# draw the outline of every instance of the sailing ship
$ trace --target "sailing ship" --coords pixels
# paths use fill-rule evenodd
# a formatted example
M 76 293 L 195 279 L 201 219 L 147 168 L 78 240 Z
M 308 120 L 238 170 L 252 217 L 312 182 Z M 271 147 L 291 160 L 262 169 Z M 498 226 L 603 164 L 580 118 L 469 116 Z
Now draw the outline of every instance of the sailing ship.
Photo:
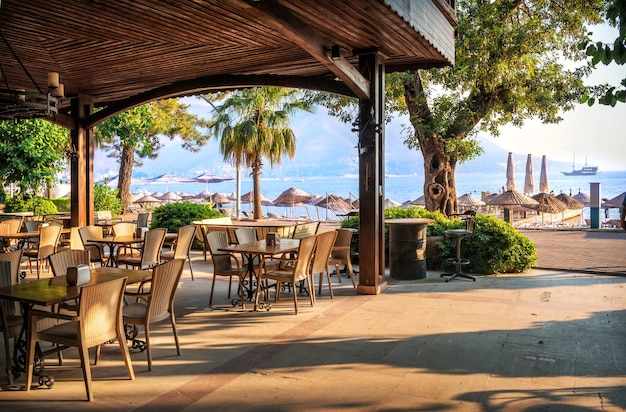
M 596 175 L 597 172 L 599 167 L 597 166 L 588 166 L 587 163 L 587 157 L 585 160 L 585 165 L 580 169 L 575 169 L 575 154 L 571 172 L 560 172 L 562 173 L 566 176 L 591 176 Z

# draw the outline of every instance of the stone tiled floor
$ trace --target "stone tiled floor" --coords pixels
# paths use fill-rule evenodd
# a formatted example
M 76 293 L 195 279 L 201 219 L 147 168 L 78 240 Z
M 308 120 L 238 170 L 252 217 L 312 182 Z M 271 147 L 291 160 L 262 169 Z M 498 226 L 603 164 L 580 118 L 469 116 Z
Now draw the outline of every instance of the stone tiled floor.
M 287 295 L 268 312 L 233 311 L 226 296 L 226 281 L 219 279 L 213 308 L 207 307 L 212 268 L 202 260 L 201 252 L 194 252 L 194 282 L 187 270 L 177 292 L 176 309 L 182 348 L 182 356 L 176 356 L 167 320 L 153 328 L 153 371 L 148 373 L 145 353 L 131 352 L 137 380 L 126 381 L 122 361 L 114 345 L 105 346 L 100 364 L 93 368 L 95 401 L 88 405 L 80 372 L 67 367 L 77 365 L 75 352 L 67 351 L 65 367 L 55 366 L 53 359 L 46 363 L 48 372 L 57 379 L 53 389 L 35 388 L 29 393 L 4 386 L 0 394 L 1 408 L 13 411 L 49 410 L 190 411 L 296 411 L 319 410 L 389 411 L 394 410 L 533 411 L 537 410 L 618 411 L 626 409 L 626 277 L 588 273 L 536 269 L 524 274 L 478 277 L 476 282 L 457 280 L 445 284 L 434 271 L 425 280 L 391 281 L 386 292 L 377 296 L 357 296 L 349 282 L 334 283 L 336 298 L 330 299 L 325 289 L 313 309 L 302 296 L 299 314 L 293 316 L 293 303 Z M 23 376 L 16 381 L 24 386 Z

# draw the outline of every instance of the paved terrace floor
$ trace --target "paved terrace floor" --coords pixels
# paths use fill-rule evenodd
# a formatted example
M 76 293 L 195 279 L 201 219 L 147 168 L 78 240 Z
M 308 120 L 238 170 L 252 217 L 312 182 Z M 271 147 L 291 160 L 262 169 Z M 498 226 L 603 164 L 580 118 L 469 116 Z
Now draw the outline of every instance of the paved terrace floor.
M 326 289 L 313 309 L 302 296 L 299 314 L 294 316 L 290 295 L 274 304 L 270 312 L 244 312 L 232 310 L 226 297 L 226 281 L 218 280 L 213 309 L 207 306 L 212 271 L 199 252 L 194 252 L 194 282 L 186 270 L 178 291 L 176 309 L 183 353 L 177 357 L 167 320 L 153 328 L 153 371 L 148 373 L 145 353 L 131 351 L 136 381 L 127 381 L 117 345 L 105 345 L 99 365 L 93 368 L 95 401 L 87 404 L 80 370 L 67 368 L 78 365 L 76 351 L 68 350 L 64 367 L 57 367 L 53 358 L 46 363 L 46 371 L 57 379 L 53 389 L 35 388 L 28 393 L 3 386 L 0 396 L 0 408 L 9 411 L 71 411 L 86 410 L 127 411 L 314 411 L 331 410 L 362 411 L 623 411 L 626 407 L 626 277 L 575 271 L 535 269 L 527 273 L 479 277 L 476 282 L 461 280 L 444 283 L 437 272 L 429 272 L 426 279 L 410 281 L 391 281 L 386 292 L 377 296 L 358 296 L 345 278 L 340 286 L 334 277 L 335 299 L 329 299 Z M 625 256 L 623 243 L 598 242 L 596 236 L 582 236 L 589 267 L 606 265 L 600 260 L 593 264 L 594 256 Z M 16 383 L 24 385 L 23 375 Z

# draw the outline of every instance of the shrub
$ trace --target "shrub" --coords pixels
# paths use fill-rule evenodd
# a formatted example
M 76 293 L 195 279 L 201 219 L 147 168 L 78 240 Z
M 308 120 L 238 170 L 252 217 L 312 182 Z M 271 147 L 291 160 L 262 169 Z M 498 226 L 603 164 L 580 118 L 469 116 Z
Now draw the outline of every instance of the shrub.
M 50 199 L 34 196 L 36 197 L 15 197 L 7 201 L 4 211 L 7 213 L 16 212 L 33 212 L 33 214 L 37 216 L 57 214 L 58 210 L 55 204 Z
M 518 232 L 509 224 L 495 217 L 478 214 L 476 232 L 474 236 L 464 238 L 462 242 L 463 256 L 470 258 L 470 264 L 464 269 L 470 272 L 482 274 L 513 273 L 522 272 L 531 268 L 536 264 L 536 249 L 534 244 L 526 237 Z M 427 226 L 427 236 L 442 236 L 445 230 L 465 227 L 465 222 L 457 218 L 449 219 L 439 212 L 432 212 L 420 207 L 413 207 L 405 209 L 397 207 L 385 209 L 385 219 L 400 218 L 430 218 L 435 221 Z M 444 237 L 438 246 L 440 260 L 455 256 L 456 244 L 454 238 Z M 341 222 L 341 227 L 354 228 L 359 228 L 359 217 L 352 217 Z M 385 238 L 386 260 L 388 263 L 388 248 L 389 244 L 388 225 L 385 225 Z M 352 251 L 358 251 L 358 233 L 353 236 Z
M 56 199 L 51 199 L 51 200 L 56 206 L 59 212 L 69 212 L 70 210 L 70 198 L 54 198 Z
M 192 221 L 210 218 L 224 217 L 219 211 L 211 208 L 211 205 L 200 204 L 196 204 L 189 202 L 178 202 L 160 206 L 154 209 L 152 216 L 152 220 L 150 228 L 166 228 L 168 232 L 177 232 L 178 228 L 190 224 Z
M 94 186 L 94 211 L 103 211 L 110 210 L 113 217 L 117 217 L 123 210 L 123 206 L 119 198 L 117 189 L 114 189 L 104 184 L 96 183 Z

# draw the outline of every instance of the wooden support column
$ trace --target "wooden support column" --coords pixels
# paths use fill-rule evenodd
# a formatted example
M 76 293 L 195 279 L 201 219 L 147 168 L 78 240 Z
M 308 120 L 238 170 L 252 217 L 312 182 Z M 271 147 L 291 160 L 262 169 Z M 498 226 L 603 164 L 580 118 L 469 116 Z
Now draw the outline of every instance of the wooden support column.
M 72 226 L 81 226 L 93 224 L 94 215 L 93 204 L 93 174 L 94 148 L 93 129 L 88 129 L 83 126 L 85 118 L 93 112 L 93 101 L 88 97 L 80 95 L 76 98 L 73 98 L 71 104 L 71 111 L 74 122 L 74 127 L 71 131 L 71 140 L 73 155 L 70 162 L 71 176 L 71 222 Z
M 376 51 L 360 54 L 359 71 L 369 81 L 370 89 L 370 99 L 360 99 L 358 127 L 359 139 L 359 198 L 360 202 L 359 255 L 359 284 L 357 288 L 357 294 L 379 294 L 386 289 L 387 283 L 385 279 L 384 232 L 384 73 L 384 65 Z

